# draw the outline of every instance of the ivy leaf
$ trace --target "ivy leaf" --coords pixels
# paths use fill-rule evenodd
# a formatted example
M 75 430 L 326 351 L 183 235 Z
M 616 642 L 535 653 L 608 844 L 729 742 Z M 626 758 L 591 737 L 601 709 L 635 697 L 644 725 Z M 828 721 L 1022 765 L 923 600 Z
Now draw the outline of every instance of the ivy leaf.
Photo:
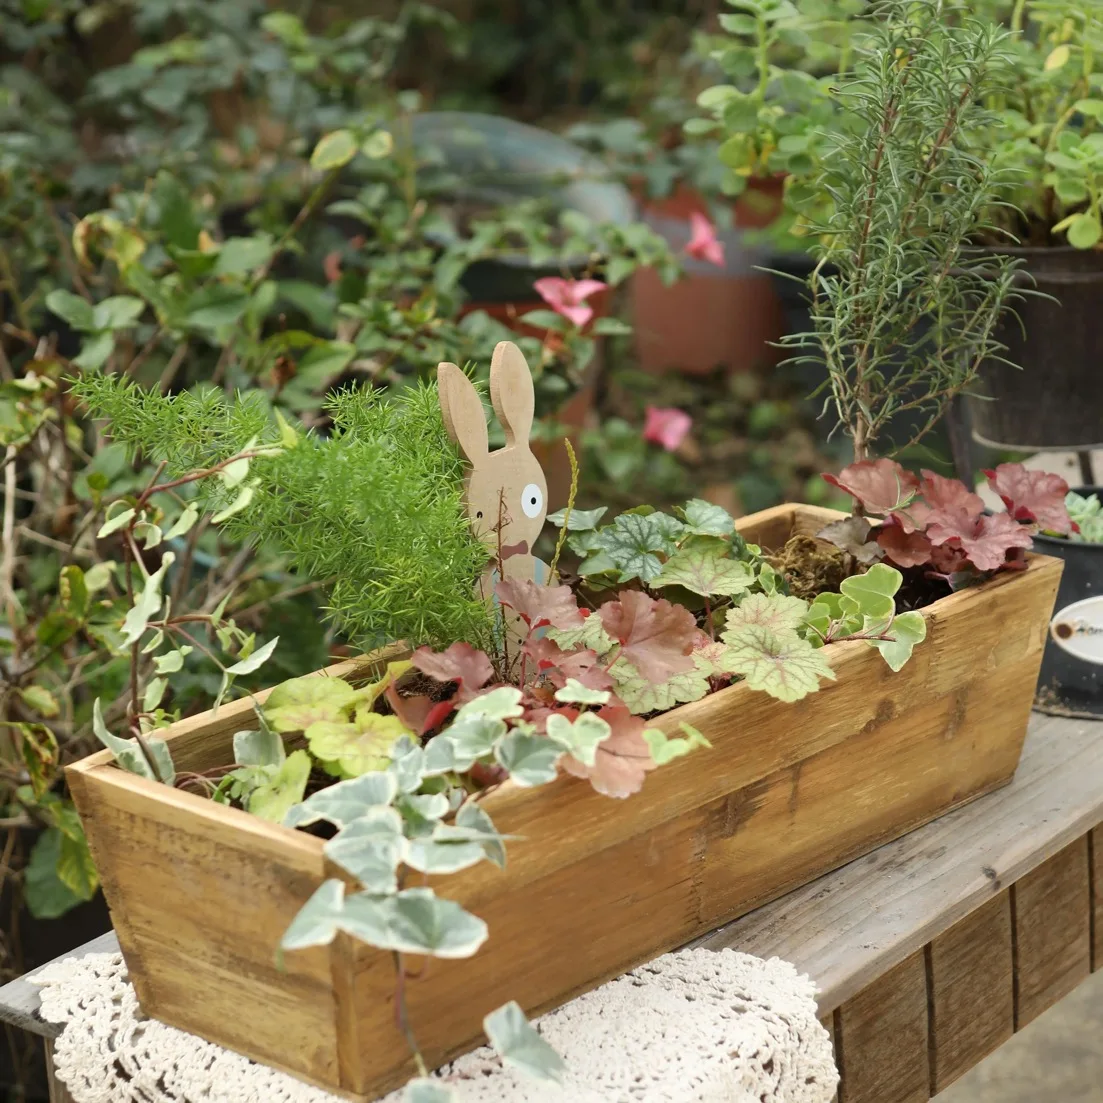
M 818 596 L 809 609 L 804 621 L 813 628 L 821 639 L 826 639 L 830 634 L 835 640 L 861 630 L 864 620 L 857 602 L 853 599 L 836 593 L 826 593 Z
M 214 524 L 219 524 L 245 509 L 251 502 L 255 492 L 255 482 L 251 482 L 242 487 L 234 501 L 228 506 L 213 516 L 210 521 Z
M 381 948 L 407 953 L 419 953 L 446 959 L 459 959 L 473 956 L 487 939 L 488 931 L 485 922 L 468 912 L 454 901 L 438 898 L 430 888 L 410 888 L 386 900 L 390 945 Z
M 610 668 L 615 691 L 620 700 L 634 713 L 641 715 L 668 711 L 680 703 L 687 703 L 701 699 L 709 692 L 709 676 L 715 672 L 714 666 L 696 652 L 693 656 L 693 666 L 688 670 L 679 672 L 662 682 L 655 682 L 645 676 L 631 663 L 622 657 L 618 658 Z
M 894 596 L 899 589 L 903 577 L 899 571 L 886 564 L 881 563 L 872 565 L 867 572 L 844 579 L 840 586 L 842 593 L 854 601 L 862 614 L 877 620 L 886 621 L 892 616 L 895 609 Z
M 547 717 L 546 728 L 547 736 L 582 764 L 591 767 L 595 765 L 595 758 L 599 744 L 610 736 L 611 728 L 607 721 L 593 713 L 582 713 L 572 721 L 560 713 L 553 713 Z
M 326 676 L 308 675 L 281 683 L 272 690 L 263 707 L 265 719 L 275 731 L 282 733 L 304 731 L 314 723 L 320 721 L 336 722 L 345 719 L 344 711 L 356 700 L 357 691 L 343 680 Z
M 867 513 L 883 515 L 902 509 L 912 500 L 919 488 L 919 480 L 895 461 L 885 458 L 872 461 L 862 461 L 845 467 L 837 476 L 827 473 L 822 476 L 824 480 L 851 495 L 863 506 Z
M 685 542 L 681 548 L 667 560 L 659 574 L 649 584 L 654 589 L 676 584 L 702 596 L 732 596 L 749 590 L 756 580 L 755 570 L 745 562 L 730 558 L 726 544 L 707 538 L 697 538 Z
M 698 748 L 711 748 L 711 743 L 694 727 L 683 721 L 679 727 L 685 734 L 681 737 L 669 737 L 660 729 L 647 729 L 643 734 L 655 764 L 661 766 L 686 755 Z
M 368 892 L 382 894 L 392 894 L 398 891 L 397 868 L 406 856 L 407 842 L 403 835 L 403 821 L 398 811 L 392 807 L 376 806 L 344 828 L 333 838 L 327 841 L 324 847 L 325 856 L 356 878 Z
M 476 799 L 468 799 L 457 812 L 454 826 L 448 833 L 458 838 L 457 831 L 470 841 L 479 842 L 487 858 L 500 868 L 504 869 L 506 864 L 506 854 L 502 839 L 489 815 Z
M 691 669 L 694 664 L 690 656 L 697 638 L 696 622 L 689 610 L 665 600 L 655 600 L 637 591 L 623 591 L 618 594 L 618 600 L 605 603 L 598 612 L 606 632 L 621 645 L 621 655 L 646 678 L 655 682 L 665 682 L 679 672 Z
M 438 828 L 441 817 L 447 814 L 451 806 L 447 794 L 439 793 L 403 794 L 397 799 L 396 805 L 405 823 L 405 833 L 408 839 L 431 836 Z
M 430 743 L 430 747 L 443 739 L 451 746 L 451 770 L 464 773 L 471 768 L 476 761 L 492 754 L 498 741 L 505 736 L 507 729 L 504 720 L 484 714 L 472 714 L 460 719 Z
M 926 638 L 926 621 L 920 612 L 909 611 L 904 613 L 897 614 L 885 631 L 895 638 L 891 641 L 870 641 L 880 652 L 885 661 L 894 672 L 898 672 L 911 657 L 914 646 Z M 865 631 L 873 631 L 877 624 L 871 618 L 866 618 Z
M 546 520 L 562 530 L 566 519 L 568 532 L 586 532 L 594 530 L 609 508 L 603 506 L 592 510 L 585 510 L 571 509 L 567 518 L 567 510 L 563 509 L 547 516 Z
M 282 950 L 295 950 L 330 944 L 338 933 L 340 921 L 343 917 L 345 888 L 341 880 L 331 879 L 322 883 L 298 913 L 282 937 L 280 944 Z
M 656 767 L 644 735 L 644 721 L 622 704 L 601 709 L 596 715 L 610 728 L 610 734 L 598 744 L 593 763 L 588 765 L 570 756 L 563 760 L 564 771 L 574 776 L 589 779 L 595 791 L 610 797 L 624 798 L 640 790 L 647 772 Z
M 302 801 L 312 768 L 310 756 L 305 750 L 300 749 L 293 752 L 273 771 L 271 777 L 252 791 L 248 801 L 248 811 L 261 818 L 277 824 L 282 823 L 292 807 Z
M 100 528 L 97 533 L 97 538 L 103 538 L 125 527 L 135 515 L 136 512 L 134 508 L 128 508 L 114 515 L 109 517 Z
M 519 1005 L 513 1000 L 483 1018 L 483 1025 L 490 1043 L 505 1065 L 533 1078 L 561 1083 L 567 1069 L 563 1060 L 528 1021 Z
M 555 699 L 563 703 L 589 705 L 602 705 L 608 702 L 611 695 L 608 691 L 589 687 L 572 677 L 567 679 L 564 685 L 555 692 Z M 594 655 L 590 651 L 588 655 Z
M 742 676 L 750 688 L 763 691 L 782 701 L 796 701 L 819 689 L 819 678 L 835 679 L 836 675 L 824 658 L 822 652 L 792 631 L 780 633 L 764 627 L 747 627 L 740 630 L 729 644 L 724 656 L 724 667 L 728 672 Z
M 152 713 L 160 704 L 168 685 L 167 679 L 160 677 L 155 677 L 147 684 L 143 696 L 142 707 L 144 712 Z
M 443 684 L 456 683 L 458 688 L 455 700 L 457 704 L 462 704 L 471 699 L 494 675 L 493 666 L 485 653 L 463 642 L 453 644 L 443 652 L 436 653 L 427 647 L 418 648 L 411 657 L 412 664 L 424 674 Z
M 921 532 L 906 532 L 902 526 L 897 524 L 886 524 L 877 532 L 877 542 L 887 558 L 901 568 L 919 566 L 930 562 L 932 551 L 931 541 Z
M 154 781 L 161 781 L 171 786 L 176 778 L 170 750 L 164 740 L 149 736 L 144 737 L 157 771 L 156 775 L 135 739 L 126 739 L 115 736 L 108 731 L 103 719 L 100 699 L 96 698 L 93 704 L 93 732 L 103 745 L 112 751 L 119 766 L 128 771 Z
M 391 763 L 391 749 L 398 740 L 409 732 L 398 717 L 359 709 L 353 721 L 315 721 L 304 731 L 311 752 L 320 762 L 336 765 L 345 778 L 357 777 L 369 772 L 385 770 Z
M 510 608 L 521 617 L 531 629 L 550 626 L 563 630 L 582 627 L 583 619 L 578 607 L 577 599 L 569 586 L 563 585 L 553 587 L 541 585 L 527 579 L 508 579 L 497 583 L 495 593 L 502 604 Z
M 985 470 L 989 485 L 1001 498 L 1009 514 L 1015 521 L 1037 523 L 1042 529 L 1065 535 L 1072 529 L 1065 500 L 1069 490 L 1067 482 L 1056 474 L 1026 469 L 1022 464 L 1005 463 L 992 470 Z
M 874 562 L 881 557 L 881 549 L 876 541 L 870 541 L 871 526 L 865 517 L 851 516 L 831 523 L 818 533 L 816 537 L 827 541 L 854 557 L 859 562 L 865 564 Z
M 512 686 L 503 686 L 484 693 L 468 702 L 459 709 L 456 715 L 456 724 L 461 723 L 470 717 L 480 715 L 500 720 L 515 719 L 523 714 L 522 691 Z
M 257 731 L 247 730 L 235 733 L 233 737 L 233 750 L 235 764 L 241 766 L 279 766 L 284 760 L 286 755 L 283 743 L 278 734 L 270 730 Z
M 253 652 L 249 656 L 226 668 L 226 674 L 241 675 L 252 673 L 261 667 L 271 656 L 279 641 L 278 635 Z
M 683 512 L 685 527 L 689 533 L 705 536 L 729 537 L 734 531 L 735 523 L 731 515 L 721 507 L 702 499 L 691 499 L 685 506 Z
M 662 561 L 658 555 L 669 556 L 677 549 L 676 538 L 682 533 L 684 526 L 673 517 L 657 512 L 648 515 L 624 513 L 617 517 L 613 524 L 598 531 L 596 541 L 598 548 L 606 553 L 620 572 L 619 581 L 626 582 L 636 578 L 648 583 L 659 574 L 662 568 Z
M 161 589 L 166 572 L 175 560 L 174 553 L 166 552 L 157 571 L 146 578 L 142 592 L 137 599 L 133 608 L 127 614 L 122 625 L 122 637 L 125 643 L 130 644 L 137 642 L 146 630 L 148 622 L 163 606 L 164 600 Z
M 726 642 L 733 642 L 734 637 L 748 627 L 765 628 L 779 634 L 797 629 L 803 622 L 809 605 L 799 598 L 778 594 L 749 594 L 741 603 L 726 613 L 726 629 L 721 638 Z
M 485 852 L 479 843 L 462 839 L 450 840 L 433 837 L 424 837 L 410 841 L 405 861 L 410 868 L 426 874 L 443 874 L 454 873 L 472 866 L 485 859 Z
M 398 796 L 397 779 L 390 772 L 377 772 L 338 782 L 319 791 L 289 810 L 283 821 L 285 826 L 294 827 L 308 826 L 319 821 L 326 821 L 342 829 L 377 806 L 388 805 Z
M 554 781 L 557 775 L 557 763 L 563 752 L 557 744 L 548 738 L 537 736 L 522 730 L 512 730 L 503 738 L 496 748 L 496 760 L 509 772 L 512 780 L 522 787 L 533 787 Z

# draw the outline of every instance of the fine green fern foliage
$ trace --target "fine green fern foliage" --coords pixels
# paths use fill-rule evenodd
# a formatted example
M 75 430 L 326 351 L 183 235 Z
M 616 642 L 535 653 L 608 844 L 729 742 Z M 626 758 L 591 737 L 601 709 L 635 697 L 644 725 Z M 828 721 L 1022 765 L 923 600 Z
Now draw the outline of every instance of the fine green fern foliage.
M 473 536 L 462 506 L 462 465 L 443 427 L 435 386 L 412 387 L 392 399 L 368 389 L 348 389 L 333 396 L 326 405 L 333 424 L 328 436 L 297 432 L 253 394 L 229 401 L 213 389 L 161 397 L 121 377 L 88 374 L 71 388 L 93 416 L 107 421 L 111 437 L 154 462 L 165 461 L 169 477 L 213 466 L 242 451 L 284 445 L 251 461 L 241 486 L 228 486 L 225 480 L 204 479 L 199 504 L 222 520 L 230 535 L 282 548 L 296 573 L 326 584 L 330 613 L 346 636 L 367 649 L 403 639 L 413 646 L 466 640 L 478 645 L 490 639 L 490 614 L 473 589 L 489 558 L 485 546 Z

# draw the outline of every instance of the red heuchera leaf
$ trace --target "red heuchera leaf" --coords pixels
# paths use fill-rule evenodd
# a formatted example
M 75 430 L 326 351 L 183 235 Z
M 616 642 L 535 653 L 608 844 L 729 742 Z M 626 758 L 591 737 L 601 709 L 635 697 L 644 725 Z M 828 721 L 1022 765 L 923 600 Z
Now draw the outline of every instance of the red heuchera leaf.
M 932 547 L 931 560 L 931 566 L 935 572 L 949 579 L 954 575 L 969 570 L 970 566 L 967 554 L 961 547 L 949 544 Z
M 887 524 L 879 530 L 876 537 L 878 544 L 884 552 L 887 558 L 900 567 L 904 568 L 922 565 L 930 562 L 932 551 L 932 544 L 922 532 L 907 532 L 903 526 L 895 524 Z
M 418 648 L 411 657 L 414 666 L 428 676 L 442 683 L 457 682 L 458 688 L 453 700 L 454 705 L 464 704 L 475 697 L 477 693 L 494 675 L 493 667 L 485 653 L 464 642 L 453 643 L 445 652 L 436 653 L 427 647 Z
M 522 648 L 523 653 L 535 663 L 536 671 L 546 676 L 557 688 L 561 688 L 569 678 L 573 678 L 589 688 L 605 690 L 611 689 L 613 685 L 612 679 L 601 666 L 598 655 L 592 650 L 584 648 L 572 651 L 564 651 L 555 642 L 545 638 L 527 641 Z
M 1043 529 L 1062 534 L 1069 533 L 1072 523 L 1064 502 L 1069 490 L 1067 482 L 1056 474 L 1026 469 L 1022 464 L 1003 463 L 994 470 L 985 470 L 990 487 L 999 494 L 1012 518 L 1021 522 L 1035 522 Z
M 690 656 L 698 635 L 694 616 L 689 610 L 665 600 L 655 600 L 638 591 L 621 591 L 616 601 L 606 602 L 598 611 L 606 632 L 621 644 L 621 654 L 634 665 L 643 677 L 655 683 L 667 682 L 674 674 L 693 668 L 694 663 Z
M 852 495 L 869 514 L 884 515 L 903 508 L 913 497 L 919 486 L 919 480 L 898 463 L 885 457 L 874 461 L 864 461 L 847 466 L 836 476 L 827 472 L 822 476 L 827 482 Z
M 420 695 L 405 697 L 399 694 L 393 683 L 385 689 L 385 697 L 397 717 L 412 731 L 421 735 L 428 729 L 427 724 L 437 702 L 433 702 L 428 696 Z M 446 702 L 450 711 L 454 706 L 454 701 L 450 700 Z
M 497 584 L 495 591 L 500 601 L 519 615 L 530 628 L 550 626 L 560 629 L 580 628 L 584 621 L 579 611 L 576 598 L 568 585 L 551 587 L 540 585 L 529 579 L 508 579 Z
M 980 515 L 984 509 L 983 500 L 959 480 L 945 477 L 925 469 L 922 472 L 923 477 L 919 490 L 920 495 L 933 512 L 949 510 L 962 510 L 975 517 Z
M 610 724 L 613 732 L 598 746 L 594 765 L 589 767 L 568 755 L 562 761 L 563 770 L 577 777 L 589 778 L 595 790 L 606 796 L 624 798 L 638 791 L 643 785 L 645 774 L 656 766 L 651 756 L 650 749 L 642 734 L 645 726 L 643 719 L 634 715 L 623 705 L 606 705 L 595 714 Z
M 974 567 L 982 571 L 992 571 L 1004 566 L 1010 550 L 1016 548 L 1029 548 L 1032 543 L 1029 531 L 1005 513 L 983 516 L 969 521 L 961 514 L 957 520 L 962 523 L 933 523 L 926 533 L 934 545 L 950 544 L 963 550 Z M 947 516 L 947 522 L 954 522 L 953 518 Z

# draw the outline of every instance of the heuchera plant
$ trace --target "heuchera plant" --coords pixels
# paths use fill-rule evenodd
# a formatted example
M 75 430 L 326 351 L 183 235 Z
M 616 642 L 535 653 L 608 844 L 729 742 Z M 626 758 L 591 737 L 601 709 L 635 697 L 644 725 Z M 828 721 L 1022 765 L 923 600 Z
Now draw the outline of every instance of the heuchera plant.
M 1006 505 L 1006 513 L 987 513 L 982 499 L 962 483 L 924 470 L 921 479 L 890 458 L 852 464 L 837 475 L 823 475 L 828 482 L 854 497 L 858 508 L 853 516 L 828 526 L 821 535 L 865 565 L 884 559 L 903 569 L 921 569 L 924 577 L 943 580 L 955 589 L 978 582 L 998 571 L 1022 568 L 1034 534 L 1043 530 L 1066 535 L 1074 529 L 1066 505 L 1067 483 L 1058 475 L 1026 469 L 1022 464 L 1005 463 L 986 473 L 989 485 Z

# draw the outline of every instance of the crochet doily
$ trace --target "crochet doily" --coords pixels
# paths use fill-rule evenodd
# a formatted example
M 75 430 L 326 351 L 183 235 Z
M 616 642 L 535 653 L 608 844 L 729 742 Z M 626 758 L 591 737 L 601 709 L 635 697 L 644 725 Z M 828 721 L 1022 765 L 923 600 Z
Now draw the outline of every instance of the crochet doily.
M 817 1019 L 813 985 L 787 962 L 761 959 L 732 951 L 693 950 L 666 955 L 542 1017 L 536 1026 L 566 1061 L 568 1072 L 563 1085 L 534 1081 L 505 1069 L 489 1048 L 480 1049 L 437 1071 L 462 1103 L 829 1103 L 838 1081 L 828 1035 Z M 49 965 L 31 979 L 41 987 L 41 1016 L 64 1027 L 54 1046 L 55 1072 L 77 1103 L 342 1103 L 337 1097 L 184 1032 L 142 1016 L 119 954 L 98 954 Z M 389 1094 L 383 1103 L 402 1103 L 402 1091 Z

